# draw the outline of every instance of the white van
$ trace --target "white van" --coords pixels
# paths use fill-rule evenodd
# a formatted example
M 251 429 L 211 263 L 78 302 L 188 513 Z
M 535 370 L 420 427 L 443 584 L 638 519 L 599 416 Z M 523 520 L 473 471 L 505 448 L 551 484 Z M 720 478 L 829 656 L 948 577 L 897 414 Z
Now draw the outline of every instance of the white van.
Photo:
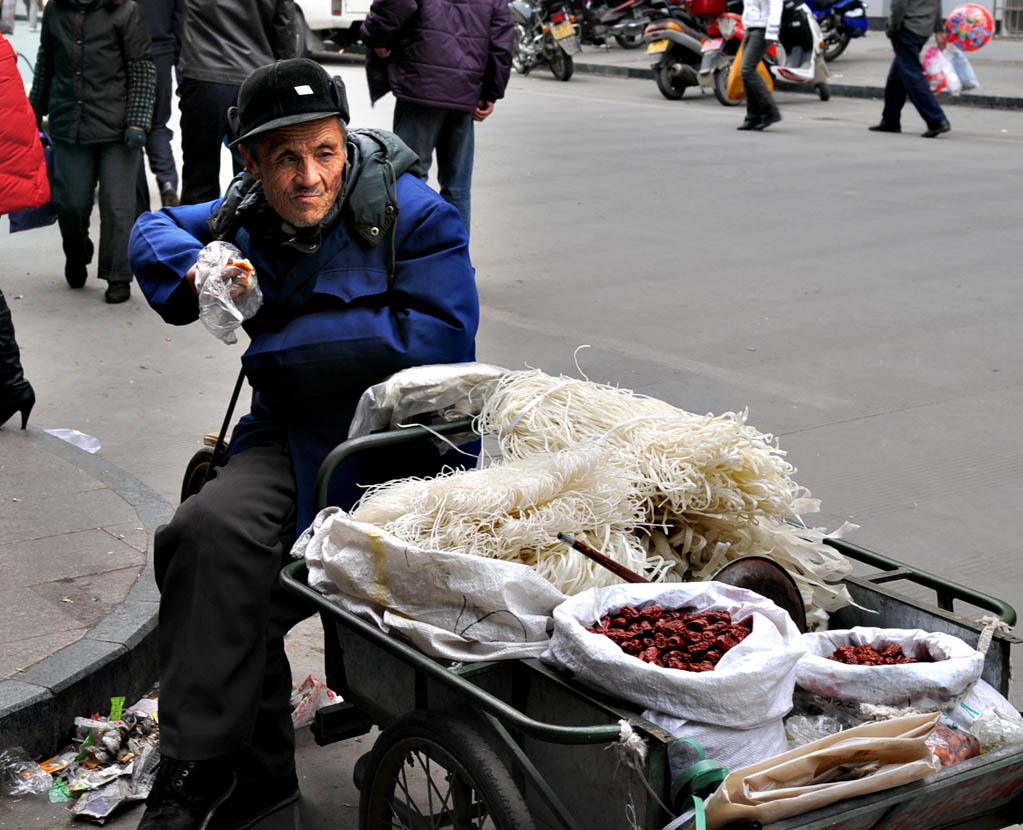
M 323 41 L 328 40 L 340 47 L 351 45 L 359 40 L 359 27 L 369 11 L 371 0 L 296 0 L 296 4 L 308 31 L 307 37 L 309 50 L 319 51 Z

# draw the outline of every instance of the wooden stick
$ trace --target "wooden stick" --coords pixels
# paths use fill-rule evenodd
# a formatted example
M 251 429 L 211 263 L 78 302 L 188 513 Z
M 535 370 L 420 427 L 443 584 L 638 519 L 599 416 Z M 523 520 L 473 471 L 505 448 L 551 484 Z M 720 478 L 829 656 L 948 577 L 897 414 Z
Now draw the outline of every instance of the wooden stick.
M 559 532 L 557 536 L 558 540 L 568 545 L 629 583 L 649 583 L 649 580 L 615 561 L 586 544 L 563 532 Z

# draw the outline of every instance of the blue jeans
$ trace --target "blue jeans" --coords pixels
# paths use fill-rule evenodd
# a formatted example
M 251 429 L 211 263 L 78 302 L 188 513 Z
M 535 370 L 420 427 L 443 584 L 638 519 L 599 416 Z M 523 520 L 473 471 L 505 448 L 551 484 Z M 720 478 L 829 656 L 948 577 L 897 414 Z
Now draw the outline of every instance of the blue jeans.
M 931 91 L 923 71 L 919 56 L 927 38 L 904 28 L 898 31 L 888 33 L 894 52 L 894 58 L 889 72 L 885 89 L 885 102 L 881 122 L 884 127 L 895 129 L 901 128 L 901 111 L 908 95 L 929 129 L 936 128 L 947 120 L 943 111 Z
M 395 105 L 392 130 L 420 157 L 423 170 L 422 179 L 427 180 L 435 148 L 437 154 L 440 195 L 459 210 L 468 232 L 470 224 L 470 194 L 474 155 L 474 126 L 471 112 L 437 108 L 413 103 L 398 99 Z

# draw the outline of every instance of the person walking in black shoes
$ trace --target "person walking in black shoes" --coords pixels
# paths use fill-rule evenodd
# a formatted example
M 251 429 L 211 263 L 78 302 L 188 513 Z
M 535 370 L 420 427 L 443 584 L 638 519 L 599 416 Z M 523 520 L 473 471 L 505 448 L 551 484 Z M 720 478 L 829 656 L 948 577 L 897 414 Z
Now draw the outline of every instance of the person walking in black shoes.
M 757 70 L 770 43 L 778 40 L 784 0 L 746 0 L 742 17 L 746 32 L 742 47 L 741 76 L 746 95 L 747 113 L 745 120 L 737 129 L 742 130 L 761 130 L 781 120 L 781 115 L 770 91 Z
M 104 296 L 109 304 L 129 300 L 132 275 L 128 254 L 128 240 L 136 213 L 136 184 L 141 151 L 151 125 L 157 73 L 151 58 L 150 36 L 137 3 L 129 0 L 53 0 L 45 5 L 39 49 L 29 98 L 39 124 L 48 113 L 54 168 L 53 192 L 65 257 L 65 277 L 70 288 L 82 288 L 94 251 L 89 226 L 97 182 L 99 186 L 100 234 L 98 277 L 109 282 Z
M 919 57 L 922 49 L 932 32 L 938 47 L 944 50 L 947 42 L 941 10 L 941 0 L 893 0 L 886 33 L 891 42 L 894 54 L 885 89 L 885 100 L 881 122 L 868 128 L 872 132 L 901 133 L 901 112 L 908 96 L 927 125 L 927 130 L 920 135 L 926 138 L 934 138 L 950 130 L 950 125 L 928 84 Z

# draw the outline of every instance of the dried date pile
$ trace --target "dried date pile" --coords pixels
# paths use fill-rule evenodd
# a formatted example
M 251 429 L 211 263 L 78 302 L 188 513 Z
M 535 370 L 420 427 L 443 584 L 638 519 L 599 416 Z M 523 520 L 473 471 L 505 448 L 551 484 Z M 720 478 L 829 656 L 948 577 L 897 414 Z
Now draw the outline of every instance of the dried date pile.
M 909 664 L 929 661 L 905 656 L 901 648 L 898 644 L 893 643 L 879 652 L 870 645 L 848 646 L 839 647 L 829 659 L 845 664 L 859 666 L 873 666 Z
M 712 671 L 723 655 L 740 642 L 752 631 L 752 616 L 734 625 L 729 612 L 712 610 L 695 613 L 666 610 L 655 604 L 639 609 L 627 604 L 618 612 L 603 616 L 597 625 L 587 627 L 588 631 L 606 636 L 618 645 L 626 653 L 658 666 L 696 672 Z

